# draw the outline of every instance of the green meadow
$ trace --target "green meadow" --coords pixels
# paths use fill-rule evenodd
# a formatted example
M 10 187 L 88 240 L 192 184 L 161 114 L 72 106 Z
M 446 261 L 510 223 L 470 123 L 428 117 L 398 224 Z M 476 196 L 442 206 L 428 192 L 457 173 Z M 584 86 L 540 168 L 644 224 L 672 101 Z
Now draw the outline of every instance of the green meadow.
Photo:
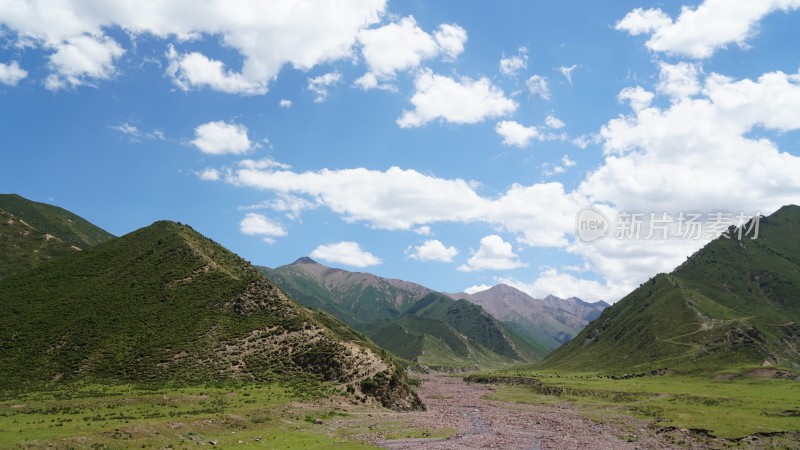
M 631 377 L 612 377 L 589 373 L 570 373 L 549 371 L 529 372 L 506 372 L 498 377 L 512 377 L 534 378 L 542 384 L 527 385 L 502 383 L 493 395 L 498 400 L 520 403 L 547 403 L 567 401 L 576 404 L 584 414 L 596 421 L 603 422 L 615 414 L 625 414 L 650 421 L 658 428 L 677 427 L 732 440 L 755 434 L 765 434 L 800 431 L 800 381 L 795 379 L 760 377 L 757 371 L 747 369 L 736 374 L 724 373 L 708 376 L 641 374 Z
M 349 437 L 344 433 L 330 433 L 324 425 L 332 418 L 348 417 L 349 413 L 341 407 L 329 406 L 321 399 L 335 392 L 308 385 L 283 386 L 264 384 L 219 384 L 190 387 L 163 386 L 101 385 L 62 386 L 53 391 L 22 394 L 0 400 L 0 448 L 188 448 L 200 445 L 228 448 L 343 448 L 373 448 L 369 444 Z

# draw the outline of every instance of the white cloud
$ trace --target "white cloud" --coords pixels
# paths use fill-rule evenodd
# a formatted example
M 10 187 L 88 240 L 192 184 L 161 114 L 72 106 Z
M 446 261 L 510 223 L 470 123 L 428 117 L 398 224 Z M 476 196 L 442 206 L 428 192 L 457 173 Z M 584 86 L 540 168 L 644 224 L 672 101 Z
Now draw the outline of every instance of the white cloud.
M 292 166 L 278 162 L 270 158 L 263 158 L 259 160 L 254 160 L 246 159 L 239 162 L 238 165 L 243 168 L 252 170 L 269 169 L 288 169 Z
M 490 235 L 482 238 L 480 242 L 480 248 L 468 259 L 467 263 L 458 267 L 458 270 L 468 272 L 486 270 L 508 270 L 527 266 L 527 264 L 519 261 L 518 256 L 513 252 L 512 245 L 504 241 L 499 235 Z
M 412 230 L 416 233 L 425 236 L 429 236 L 433 235 L 431 227 L 427 225 L 422 225 Z
M 494 286 L 483 284 L 479 285 L 474 285 L 463 290 L 464 293 L 470 294 L 474 294 L 476 293 L 485 291 L 493 287 Z
M 738 81 L 712 74 L 705 80 L 702 97 L 681 99 L 665 109 L 649 108 L 638 111 L 633 115 L 611 120 L 601 131 L 607 157 L 604 165 L 589 175 L 580 189 L 598 202 L 609 202 L 628 209 L 677 211 L 695 209 L 764 210 L 799 201 L 800 179 L 794 175 L 800 171 L 800 158 L 781 151 L 768 139 L 747 137 L 755 127 L 781 132 L 800 129 L 800 74 L 788 75 L 781 72 L 763 74 L 757 81 L 747 79 Z
M 431 70 L 427 69 L 420 72 L 415 81 L 415 87 L 416 91 L 411 100 L 415 108 L 413 111 L 404 111 L 403 115 L 396 122 L 402 128 L 418 127 L 438 119 L 446 122 L 460 124 L 472 124 L 480 122 L 488 118 L 503 116 L 513 113 L 518 105 L 512 100 L 506 97 L 503 91 L 494 85 L 486 77 L 475 80 L 465 77 L 458 80 L 433 73 Z
M 327 89 L 337 84 L 341 79 L 342 75 L 338 72 L 330 72 L 319 76 L 308 79 L 307 89 L 315 94 L 314 103 L 321 103 L 325 101 L 329 93 Z
M 362 30 L 357 37 L 362 47 L 362 53 L 369 71 L 356 81 L 356 85 L 364 89 L 387 87 L 380 82 L 392 80 L 397 72 L 417 68 L 424 61 L 441 55 L 453 59 L 463 51 L 467 37 L 466 30 L 456 25 L 442 24 L 433 36 L 422 30 L 417 24 L 413 16 L 407 16 L 396 22 L 377 28 Z
M 520 71 L 527 68 L 528 58 L 526 47 L 520 47 L 517 55 L 501 58 L 499 65 L 501 74 L 513 77 Z
M 28 72 L 20 67 L 18 61 L 12 61 L 8 64 L 0 63 L 0 83 L 5 85 L 14 86 L 18 84 L 18 82 L 27 77 Z
M 316 209 L 319 205 L 318 203 L 308 200 L 304 198 L 283 193 L 279 193 L 277 197 L 260 205 L 261 207 L 265 207 L 280 212 L 284 212 L 287 218 L 293 220 L 297 220 L 300 218 L 300 214 L 304 211 Z
M 776 11 L 788 11 L 800 7 L 800 0 L 706 0 L 701 4 L 694 8 L 684 6 L 678 18 L 674 21 L 665 13 L 659 9 L 634 9 L 616 24 L 616 29 L 628 32 L 633 35 L 651 34 L 645 45 L 652 51 L 686 56 L 699 59 L 710 57 L 717 50 L 724 48 L 729 44 L 746 45 L 746 41 L 755 34 L 758 22 L 765 16 Z
M 574 71 L 579 66 L 575 65 L 573 65 L 568 67 L 566 66 L 562 66 L 557 68 L 557 69 L 566 79 L 571 86 L 573 82 L 572 78 L 572 74 Z
M 429 261 L 452 262 L 454 257 L 458 255 L 458 251 L 454 246 L 446 247 L 440 240 L 427 240 L 422 245 L 409 248 L 408 253 L 410 258 L 425 262 Z
M 498 282 L 511 286 L 522 291 L 535 298 L 543 298 L 549 295 L 554 295 L 561 298 L 577 297 L 590 302 L 602 300 L 614 302 L 629 292 L 633 288 L 626 286 L 612 285 L 594 280 L 579 278 L 567 273 L 561 272 L 555 269 L 545 269 L 533 282 L 528 283 L 509 277 L 500 278 Z
M 286 99 L 281 99 L 279 102 L 279 106 L 282 108 L 291 108 L 293 104 L 294 103 L 290 100 Z
M 378 265 L 382 263 L 380 259 L 371 253 L 361 249 L 357 242 L 344 241 L 343 242 L 321 245 L 310 253 L 310 257 L 328 262 L 337 263 L 360 268 L 368 267 Z
M 453 60 L 464 51 L 465 45 L 468 39 L 467 33 L 465 29 L 455 24 L 442 24 L 434 34 L 434 38 L 439 46 L 440 52 L 444 54 L 446 60 Z
M 288 234 L 281 224 L 274 221 L 263 215 L 255 213 L 248 213 L 240 224 L 240 232 L 246 235 L 256 235 L 270 237 L 280 237 L 285 236 Z
M 528 146 L 533 139 L 542 138 L 539 131 L 535 126 L 527 127 L 515 121 L 501 121 L 496 125 L 495 130 L 497 133 L 503 137 L 503 145 L 514 146 L 521 148 Z
M 221 175 L 220 171 L 214 168 L 206 168 L 197 174 L 200 179 L 206 181 L 217 181 L 220 179 Z
M 165 134 L 162 130 L 156 129 L 152 131 L 142 131 L 136 125 L 125 122 L 118 125 L 111 126 L 112 129 L 126 135 L 131 141 L 138 142 L 145 140 L 163 140 L 166 138 Z
M 418 230 L 418 227 L 440 222 L 482 222 L 497 226 L 516 235 L 519 242 L 534 246 L 563 246 L 567 244 L 566 235 L 572 231 L 576 213 L 584 201 L 579 196 L 565 193 L 561 183 L 546 183 L 527 186 L 514 184 L 496 198 L 482 197 L 476 193 L 473 183 L 458 179 L 443 179 L 409 170 L 393 167 L 384 172 L 362 168 L 335 170 L 326 169 L 299 173 L 287 170 L 241 168 L 234 171 L 226 180 L 237 185 L 309 198 L 312 202 L 328 208 L 349 222 L 364 221 L 374 228 L 392 230 Z
M 555 129 L 560 129 L 565 127 L 565 123 L 556 117 L 551 114 L 547 116 L 545 120 L 545 124 L 550 128 Z
M 109 78 L 115 73 L 114 66 L 114 60 L 122 55 L 124 51 L 116 41 L 106 36 L 98 37 L 78 36 L 69 39 L 57 45 L 55 53 L 50 56 L 49 65 L 53 72 L 45 81 L 45 87 L 50 90 L 57 90 L 65 88 L 73 88 L 81 85 L 92 84 L 92 80 L 104 80 Z
M 228 123 L 221 121 L 213 121 L 199 126 L 195 128 L 195 139 L 190 142 L 204 153 L 216 155 L 227 154 L 240 154 L 245 153 L 251 150 L 252 144 L 247 135 L 247 128 L 242 125 L 234 123 Z
M 223 92 L 250 95 L 263 94 L 267 92 L 267 80 L 249 81 L 240 74 L 225 69 L 223 61 L 212 60 L 200 53 L 194 52 L 179 55 L 171 44 L 166 55 L 169 62 L 167 73 L 172 77 L 175 84 L 184 91 L 188 91 L 194 88 L 207 87 Z
M 670 64 L 662 62 L 659 65 L 660 69 L 659 82 L 657 86 L 657 91 L 661 93 L 665 94 L 674 99 L 679 99 L 692 96 L 699 93 L 701 89 L 699 79 L 700 71 L 695 64 L 680 62 L 676 64 Z
M 621 20 L 615 26 L 616 29 L 626 31 L 632 35 L 648 34 L 668 26 L 672 24 L 672 19 L 665 13 L 661 10 L 656 8 L 647 9 L 637 8 L 630 12 Z
M 656 95 L 646 90 L 640 86 L 635 87 L 626 87 L 619 93 L 618 98 L 619 102 L 628 101 L 632 109 L 637 112 L 649 107 Z
M 570 159 L 568 155 L 563 155 L 560 161 L 560 164 L 543 164 L 543 173 L 548 176 L 550 176 L 566 172 L 570 167 L 574 167 L 576 164 L 576 162 Z
M 540 97 L 546 100 L 550 99 L 551 93 L 546 79 L 538 75 L 533 75 L 526 81 L 526 85 L 531 95 Z
M 117 26 L 133 37 L 148 35 L 163 39 L 175 39 L 180 43 L 209 36 L 242 55 L 243 64 L 240 70 L 234 70 L 199 53 L 174 52 L 170 72 L 181 89 L 208 87 L 226 92 L 249 94 L 265 93 L 270 81 L 276 78 L 283 66 L 288 64 L 300 70 L 308 70 L 322 63 L 351 58 L 358 33 L 379 21 L 386 8 L 386 0 L 323 0 L 310 3 L 287 0 L 230 2 L 222 0 L 197 2 L 189 0 L 158 1 L 150 0 L 114 2 L 30 0 L 26 2 L 0 2 L 0 22 L 19 43 L 32 44 L 51 52 L 51 74 L 46 85 L 52 89 L 87 84 L 110 77 L 114 72 L 114 62 L 125 50 L 104 33 Z

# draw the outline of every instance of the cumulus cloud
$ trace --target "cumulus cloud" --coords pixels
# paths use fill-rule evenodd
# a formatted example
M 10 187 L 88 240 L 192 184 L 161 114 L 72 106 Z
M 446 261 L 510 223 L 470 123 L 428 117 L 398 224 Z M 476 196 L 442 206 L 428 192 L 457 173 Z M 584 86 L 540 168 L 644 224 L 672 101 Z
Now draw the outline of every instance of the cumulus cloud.
M 565 123 L 553 115 L 551 114 L 546 117 L 545 122 L 546 126 L 553 129 L 560 129 L 565 127 Z
M 126 51 L 105 33 L 116 26 L 131 36 L 150 35 L 164 40 L 175 38 L 179 43 L 214 36 L 223 46 L 239 53 L 244 60 L 241 69 L 228 68 L 223 63 L 200 53 L 175 50 L 169 54 L 169 73 L 181 89 L 207 88 L 239 94 L 261 94 L 267 91 L 268 83 L 277 77 L 282 67 L 287 64 L 300 70 L 308 70 L 320 64 L 352 57 L 354 44 L 360 31 L 378 23 L 386 8 L 386 0 L 321 0 L 311 4 L 289 0 L 228 2 L 221 0 L 198 2 L 187 0 L 164 1 L 113 2 L 106 4 L 76 0 L 53 1 L 45 0 L 33 0 L 26 2 L 0 2 L 0 22 L 19 43 L 26 45 L 32 44 L 49 51 L 51 75 L 46 80 L 47 88 L 54 89 L 82 85 L 109 78 L 115 73 L 115 61 Z
M 242 234 L 267 237 L 266 243 L 272 243 L 274 237 L 280 237 L 285 236 L 288 234 L 281 224 L 274 221 L 263 215 L 256 213 L 248 213 L 240 224 L 240 230 Z
M 479 196 L 472 183 L 459 179 L 444 179 L 409 170 L 393 167 L 385 171 L 370 170 L 364 168 L 299 172 L 284 170 L 238 168 L 225 179 L 234 184 L 273 192 L 305 197 L 317 204 L 328 208 L 350 222 L 363 221 L 377 229 L 414 231 L 423 226 L 441 222 L 482 222 L 497 226 L 516 235 L 520 242 L 534 246 L 563 246 L 568 243 L 566 236 L 573 228 L 575 215 L 583 201 L 577 194 L 565 193 L 562 183 L 548 183 L 528 185 L 513 184 L 502 194 L 494 198 Z
M 517 75 L 519 71 L 526 69 L 528 61 L 527 48 L 525 47 L 520 47 L 517 55 L 501 58 L 499 65 L 500 71 L 503 75 L 510 76 L 512 77 Z
M 684 6 L 676 20 L 657 8 L 647 9 L 637 8 L 631 11 L 616 24 L 616 29 L 635 35 L 646 34 L 651 35 L 645 45 L 652 51 L 686 56 L 699 59 L 710 57 L 714 52 L 731 44 L 745 46 L 748 39 L 755 35 L 757 23 L 767 15 L 777 11 L 789 11 L 800 7 L 800 0 L 763 0 L 759 1 L 741 0 L 706 0 L 695 8 Z
M 636 86 L 634 87 L 626 87 L 619 93 L 618 98 L 620 103 L 627 101 L 632 109 L 637 112 L 649 107 L 656 95 L 646 90 L 640 86 Z
M 12 61 L 8 64 L 0 63 L 0 83 L 10 86 L 16 86 L 22 79 L 27 78 L 28 72 L 20 67 L 18 61 Z
M 328 262 L 342 264 L 355 267 L 362 268 L 378 265 L 382 263 L 381 259 L 369 252 L 362 250 L 358 243 L 349 241 L 345 241 L 337 243 L 320 245 L 310 253 L 310 257 L 316 259 Z
M 214 168 L 206 168 L 202 171 L 197 173 L 198 177 L 202 180 L 207 181 L 218 181 L 221 177 L 220 171 Z
M 267 80 L 250 81 L 240 74 L 225 69 L 223 61 L 213 60 L 198 52 L 192 52 L 185 54 L 179 54 L 171 44 L 166 55 L 169 62 L 167 73 L 172 77 L 175 84 L 182 90 L 188 91 L 194 88 L 207 87 L 223 92 L 250 95 L 263 94 L 267 92 Z
M 245 153 L 251 150 L 252 144 L 247 135 L 247 128 L 242 125 L 234 123 L 228 123 L 221 121 L 213 121 L 199 126 L 195 128 L 195 139 L 190 142 L 204 153 L 216 155 L 227 154 L 240 154 Z
M 338 72 L 330 72 L 319 76 L 308 79 L 307 89 L 315 94 L 314 103 L 321 103 L 325 101 L 329 93 L 328 89 L 338 83 L 341 79 L 342 75 Z
M 772 141 L 764 138 L 753 138 L 748 135 L 755 127 L 781 132 L 800 129 L 800 73 L 791 75 L 780 72 L 763 74 L 758 80 L 735 80 L 713 74 L 706 79 L 700 97 L 680 99 L 664 109 L 650 107 L 610 121 L 601 130 L 607 157 L 603 166 L 589 175 L 580 189 L 598 202 L 612 203 L 633 210 L 706 210 L 710 208 L 733 210 L 770 210 L 784 204 L 799 202 L 800 180 L 794 175 L 800 168 L 800 158 L 780 151 Z
M 496 125 L 495 130 L 499 135 L 503 137 L 503 145 L 514 146 L 521 148 L 528 146 L 533 139 L 536 139 L 541 137 L 539 130 L 534 126 L 527 127 L 515 121 L 501 121 Z
M 281 99 L 279 102 L 279 106 L 282 108 L 292 108 L 290 107 L 294 104 L 293 103 L 291 100 L 285 99 Z
M 90 84 L 95 80 L 104 80 L 109 78 L 115 73 L 114 66 L 114 60 L 120 57 L 125 52 L 115 40 L 105 36 L 100 37 L 78 36 L 69 39 L 57 45 L 56 50 L 49 58 L 49 65 L 53 72 L 45 81 L 45 87 L 50 90 L 57 90 L 65 88 L 73 88 L 81 85 Z
M 442 24 L 432 36 L 418 26 L 413 16 L 407 16 L 394 23 L 390 23 L 381 27 L 362 30 L 358 35 L 358 40 L 362 47 L 361 51 L 369 71 L 354 83 L 365 90 L 383 86 L 382 83 L 393 79 L 398 71 L 405 71 L 419 67 L 422 62 L 441 55 L 450 59 L 457 57 L 463 51 L 467 36 L 466 31 L 455 24 Z
M 692 96 L 700 92 L 701 88 L 699 79 L 700 73 L 700 69 L 694 64 L 683 62 L 672 64 L 661 62 L 659 65 L 660 69 L 659 80 L 657 87 L 657 91 L 667 95 L 673 99 L 678 99 Z
M 542 99 L 546 100 L 550 99 L 551 93 L 547 81 L 544 77 L 537 75 L 533 75 L 526 81 L 526 85 L 530 94 L 537 97 L 541 97 Z
M 422 245 L 409 248 L 407 252 L 410 258 L 425 262 L 431 261 L 446 262 L 452 262 L 454 257 L 458 255 L 458 250 L 452 246 L 448 247 L 438 240 L 427 240 Z
M 480 247 L 468 260 L 466 264 L 459 266 L 457 270 L 468 272 L 486 270 L 509 270 L 523 267 L 527 267 L 527 263 L 519 261 L 518 256 L 513 252 L 512 245 L 504 241 L 499 235 L 490 235 L 482 238 L 480 242 Z
M 438 120 L 458 124 L 472 124 L 480 122 L 488 118 L 504 116 L 513 113 L 517 108 L 517 103 L 506 97 L 502 89 L 493 85 L 488 78 L 482 78 L 475 80 L 465 77 L 456 80 L 452 78 L 436 74 L 427 69 L 420 72 L 415 81 L 415 93 L 411 99 L 415 109 L 411 111 L 405 111 L 397 121 L 398 125 L 403 128 L 419 127 L 431 121 Z

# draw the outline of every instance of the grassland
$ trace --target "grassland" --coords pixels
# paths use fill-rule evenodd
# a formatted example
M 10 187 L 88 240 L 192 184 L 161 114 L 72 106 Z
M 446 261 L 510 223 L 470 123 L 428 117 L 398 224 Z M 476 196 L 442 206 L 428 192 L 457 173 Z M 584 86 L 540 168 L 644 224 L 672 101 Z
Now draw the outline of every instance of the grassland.
M 363 405 L 353 397 L 341 393 L 330 385 L 310 384 L 217 383 L 197 386 L 72 384 L 47 392 L 30 393 L 0 399 L 0 448 L 187 448 L 199 445 L 246 449 L 253 448 L 356 449 L 375 448 L 359 437 L 364 433 L 379 433 L 386 439 L 413 437 L 439 437 L 441 431 L 410 427 L 404 420 L 383 421 L 373 420 L 367 425 L 359 419 L 385 410 L 369 404 Z M 329 425 L 337 422 L 354 420 L 353 426 Z
M 625 414 L 651 421 L 656 429 L 680 428 L 715 437 L 736 440 L 752 435 L 791 432 L 800 432 L 800 380 L 776 377 L 782 374 L 792 376 L 791 372 L 757 368 L 740 368 L 735 372 L 730 371 L 709 376 L 642 374 L 624 377 L 614 377 L 588 373 L 571 373 L 548 371 L 526 372 L 506 372 L 497 376 L 503 382 L 494 395 L 495 399 L 510 402 L 535 404 L 567 401 L 575 403 L 587 416 L 600 423 L 615 414 Z

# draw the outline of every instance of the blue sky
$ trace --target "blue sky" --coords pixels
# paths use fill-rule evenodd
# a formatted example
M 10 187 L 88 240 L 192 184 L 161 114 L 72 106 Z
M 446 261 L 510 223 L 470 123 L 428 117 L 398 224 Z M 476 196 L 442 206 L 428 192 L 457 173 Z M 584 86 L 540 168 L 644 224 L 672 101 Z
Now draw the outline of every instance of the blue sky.
M 707 0 L 703 2 L 576 2 L 484 1 L 386 2 L 380 0 L 196 2 L 33 0 L 0 3 L 0 128 L 2 172 L 0 190 L 65 207 L 119 236 L 163 218 L 187 223 L 252 262 L 274 267 L 308 254 L 328 265 L 414 281 L 441 291 L 475 290 L 504 281 L 536 296 L 551 294 L 614 301 L 655 273 L 670 270 L 711 238 L 617 239 L 611 235 L 586 243 L 576 234 L 576 216 L 588 206 L 612 220 L 625 210 L 678 216 L 681 212 L 769 214 L 783 204 L 800 202 L 800 86 L 800 0 Z

